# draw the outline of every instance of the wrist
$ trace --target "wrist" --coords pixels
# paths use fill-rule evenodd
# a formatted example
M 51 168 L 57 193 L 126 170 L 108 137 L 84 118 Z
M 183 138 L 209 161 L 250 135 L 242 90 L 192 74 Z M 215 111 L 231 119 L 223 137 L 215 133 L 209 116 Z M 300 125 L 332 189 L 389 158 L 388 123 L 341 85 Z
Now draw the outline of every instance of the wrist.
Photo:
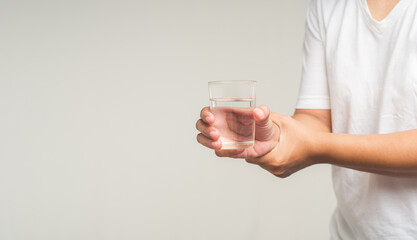
M 311 149 L 310 154 L 310 158 L 315 164 L 324 163 L 329 163 L 326 158 L 329 148 L 331 139 L 333 134 L 332 133 L 324 132 L 315 132 L 312 138 Z

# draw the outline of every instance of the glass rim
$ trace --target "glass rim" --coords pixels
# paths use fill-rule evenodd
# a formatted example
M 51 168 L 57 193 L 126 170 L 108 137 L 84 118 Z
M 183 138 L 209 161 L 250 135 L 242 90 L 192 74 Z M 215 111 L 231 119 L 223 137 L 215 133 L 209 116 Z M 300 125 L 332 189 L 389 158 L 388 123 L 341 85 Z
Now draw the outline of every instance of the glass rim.
M 248 84 L 250 83 L 255 84 L 258 82 L 255 80 L 217 80 L 213 81 L 209 81 L 208 83 L 209 85 L 214 84 Z

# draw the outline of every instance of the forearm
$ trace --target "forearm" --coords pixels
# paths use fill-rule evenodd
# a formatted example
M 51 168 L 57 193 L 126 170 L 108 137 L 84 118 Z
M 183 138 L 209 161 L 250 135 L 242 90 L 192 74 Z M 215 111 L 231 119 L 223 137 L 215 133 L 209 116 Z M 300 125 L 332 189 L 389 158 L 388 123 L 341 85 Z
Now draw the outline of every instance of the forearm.
M 411 130 L 407 131 L 389 134 L 367 135 L 334 134 L 332 133 L 319 133 L 316 138 L 315 153 L 315 158 L 321 163 L 326 163 L 358 170 L 387 175 L 408 177 L 413 176 L 417 176 L 417 130 Z
M 340 134 L 335 134 L 331 133 L 331 129 L 330 116 L 320 112 L 312 114 L 303 110 L 297 110 L 292 118 L 296 120 L 315 132 L 321 132 L 317 134 L 319 139 L 314 139 L 313 152 L 319 152 L 318 157 L 314 157 L 314 161 L 321 163 L 326 163 L 358 170 L 375 173 L 393 176 L 408 177 L 417 177 L 417 130 L 412 130 L 388 134 L 362 135 Z
M 297 109 L 293 115 L 292 118 L 296 120 L 313 131 L 320 132 L 325 132 L 330 133 L 331 131 L 331 122 L 330 111 L 328 110 L 313 110 Z M 276 123 L 278 121 L 279 117 L 273 113 L 271 114 L 272 121 Z
M 300 122 L 305 126 L 314 131 L 330 133 L 331 131 L 331 126 L 330 119 L 328 120 L 319 116 L 314 115 L 297 111 L 296 112 L 292 117 L 294 119 Z

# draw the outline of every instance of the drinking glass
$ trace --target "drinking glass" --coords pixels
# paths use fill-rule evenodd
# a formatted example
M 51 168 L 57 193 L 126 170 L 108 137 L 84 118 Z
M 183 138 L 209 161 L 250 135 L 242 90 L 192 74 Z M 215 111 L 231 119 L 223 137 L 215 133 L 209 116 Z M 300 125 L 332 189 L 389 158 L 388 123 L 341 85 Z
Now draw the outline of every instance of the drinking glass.
M 220 133 L 220 140 L 222 143 L 222 149 L 237 149 L 248 148 L 254 145 L 255 129 L 255 121 L 252 113 L 256 105 L 256 98 L 255 94 L 256 86 L 256 81 L 252 80 L 226 80 L 222 81 L 212 81 L 208 83 L 209 92 L 210 108 L 215 117 L 214 127 L 218 129 Z

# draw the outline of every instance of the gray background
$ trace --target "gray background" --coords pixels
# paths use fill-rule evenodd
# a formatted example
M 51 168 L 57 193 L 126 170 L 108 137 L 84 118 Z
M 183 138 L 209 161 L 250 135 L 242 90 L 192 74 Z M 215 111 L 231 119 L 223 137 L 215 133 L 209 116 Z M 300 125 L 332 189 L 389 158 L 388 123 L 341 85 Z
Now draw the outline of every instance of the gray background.
M 273 111 L 292 115 L 298 90 L 301 70 L 301 56 L 307 0 L 256 1 L 252 0 L 115 1 L 60 1 L 46 0 L 42 1 L 1 1 L 0 14 L 0 239 L 159 239 L 328 239 L 328 223 L 335 204 L 328 165 L 310 167 L 286 179 L 280 179 L 258 167 L 241 160 L 216 157 L 213 152 L 197 144 L 195 125 L 202 107 L 208 105 L 207 81 L 222 79 L 254 79 L 258 80 L 257 103 L 268 105 Z

